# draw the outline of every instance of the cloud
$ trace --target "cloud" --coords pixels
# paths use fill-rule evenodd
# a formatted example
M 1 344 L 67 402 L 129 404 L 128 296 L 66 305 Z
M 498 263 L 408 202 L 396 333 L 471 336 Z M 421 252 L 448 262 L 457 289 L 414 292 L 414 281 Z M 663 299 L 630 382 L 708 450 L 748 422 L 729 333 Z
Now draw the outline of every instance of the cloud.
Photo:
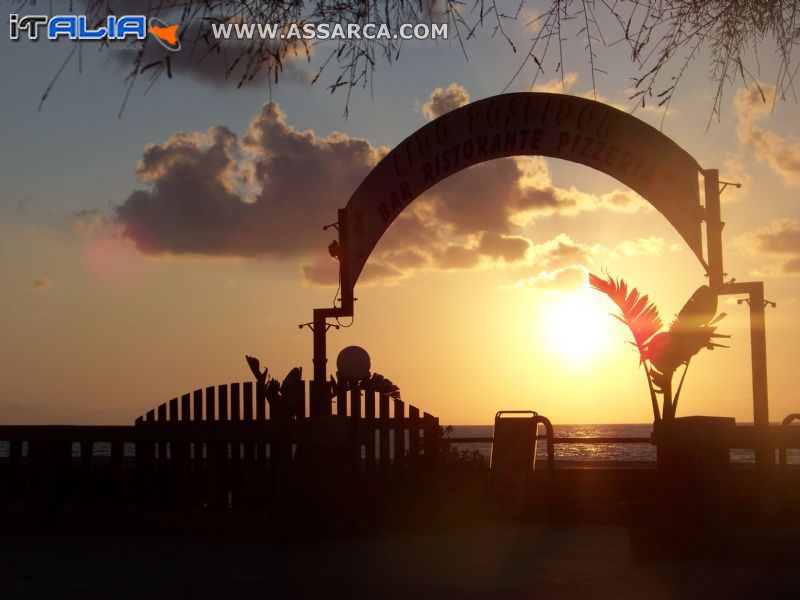
M 760 84 L 738 92 L 734 99 L 734 105 L 738 119 L 737 134 L 740 144 L 753 150 L 756 158 L 759 162 L 764 162 L 788 184 L 794 186 L 800 185 L 800 142 L 791 140 L 778 133 L 762 129 L 759 124 L 770 112 L 775 96 L 775 86 Z
M 314 74 L 308 65 L 312 54 L 312 46 L 304 46 L 300 43 L 281 43 L 266 39 L 256 44 L 251 40 L 227 39 L 216 39 L 209 34 L 210 24 L 197 19 L 179 29 L 179 35 L 184 47 L 180 52 L 172 52 L 155 43 L 150 43 L 145 46 L 141 64 L 145 69 L 142 73 L 147 75 L 169 62 L 170 74 L 178 77 L 185 75 L 197 81 L 216 86 L 231 86 L 269 84 L 268 78 L 277 72 L 279 81 L 290 81 L 308 84 L 312 81 Z M 136 61 L 137 49 L 126 49 L 120 45 L 109 52 L 110 60 L 123 69 L 131 69 Z M 224 22 L 242 22 L 241 18 L 231 18 Z M 141 12 L 140 6 L 134 13 Z
M 465 234 L 486 231 L 509 233 L 516 227 L 529 224 L 537 218 L 557 214 L 573 216 L 581 212 L 603 210 L 631 213 L 650 210 L 651 206 L 633 191 L 616 189 L 606 194 L 597 195 L 579 191 L 575 188 L 563 189 L 553 184 L 548 164 L 544 158 L 523 156 L 495 160 L 473 166 L 437 184 L 424 196 L 437 220 L 452 226 L 454 233 Z
M 769 276 L 792 275 L 800 274 L 800 231 L 797 221 L 790 219 L 776 219 L 767 227 L 760 228 L 751 233 L 745 234 L 734 240 L 734 245 L 740 253 L 753 256 L 764 256 L 784 259 L 780 262 L 755 270 L 752 274 L 758 276 Z
M 563 74 L 563 79 L 559 77 L 533 86 L 533 91 L 537 92 L 560 93 L 567 93 L 573 89 L 579 82 L 579 76 L 577 72 L 567 72 Z
M 53 284 L 52 280 L 48 277 L 42 277 L 33 281 L 31 285 L 31 290 L 38 292 L 43 292 L 48 291 L 53 288 Z
M 585 285 L 588 279 L 588 272 L 586 268 L 580 265 L 570 265 L 570 266 L 550 271 L 542 271 L 536 275 L 527 279 L 521 280 L 515 283 L 514 287 L 525 289 L 553 290 L 566 291 L 576 289 Z
M 211 127 L 206 134 L 176 133 L 163 143 L 147 146 L 137 169 L 138 179 L 150 184 L 150 189 L 134 191 L 116 210 L 116 217 L 125 235 L 145 254 L 192 254 L 226 256 L 269 256 L 281 258 L 304 255 L 319 249 L 331 235 L 321 232 L 321 225 L 331 221 L 337 209 L 385 152 L 366 141 L 335 132 L 323 138 L 310 131 L 298 131 L 286 123 L 285 116 L 276 103 L 270 101 L 251 121 L 242 140 L 224 126 Z
M 464 87 L 457 83 L 451 83 L 447 88 L 437 87 L 430 95 L 427 101 L 423 104 L 421 109 L 425 117 L 431 120 L 435 119 L 470 102 L 470 96 Z
M 80 237 L 87 240 L 93 237 L 99 231 L 109 225 L 108 218 L 101 213 L 99 209 L 82 209 L 71 214 L 74 218 L 73 225 L 74 232 Z
M 599 244 L 590 245 L 578 242 L 562 232 L 550 240 L 541 244 L 532 244 L 527 256 L 524 270 L 534 275 L 523 274 L 519 279 L 519 271 L 515 272 L 518 278 L 511 286 L 523 289 L 555 289 L 566 290 L 573 289 L 585 283 L 588 270 L 620 258 L 644 256 L 649 257 L 658 257 L 673 249 L 668 248 L 664 240 L 655 236 L 622 241 L 610 247 Z

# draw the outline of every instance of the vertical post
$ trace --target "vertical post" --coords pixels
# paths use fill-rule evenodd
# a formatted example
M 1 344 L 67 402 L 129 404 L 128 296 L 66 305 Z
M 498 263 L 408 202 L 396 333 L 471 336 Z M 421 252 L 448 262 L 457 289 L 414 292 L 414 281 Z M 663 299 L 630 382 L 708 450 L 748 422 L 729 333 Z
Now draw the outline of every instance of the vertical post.
M 414 466 L 418 464 L 420 446 L 419 441 L 419 428 L 420 416 L 419 409 L 413 405 L 409 405 L 409 455 L 410 463 Z
M 215 420 L 215 416 L 216 412 L 215 407 L 215 396 L 216 388 L 212 386 L 206 388 L 205 397 L 206 401 L 205 414 L 205 418 L 206 422 L 211 422 Z
M 349 277 L 347 254 L 348 236 L 346 210 L 341 208 L 338 212 L 339 251 L 339 275 L 341 290 L 341 306 L 337 307 L 313 310 L 313 379 L 311 383 L 311 389 L 309 413 L 311 417 L 327 415 L 332 414 L 330 399 L 328 393 L 327 370 L 327 355 L 326 340 L 327 326 L 326 321 L 328 317 L 353 316 L 353 292 Z
M 364 427 L 366 436 L 365 439 L 365 466 L 367 478 L 371 482 L 374 475 L 376 462 L 375 431 L 375 390 L 369 388 L 365 391 L 364 408 Z
M 767 440 L 769 423 L 765 322 L 765 308 L 763 282 L 757 282 L 752 285 L 750 296 L 751 353 L 752 371 L 754 425 L 757 433 L 758 446 L 756 450 L 756 461 L 768 491 L 769 487 L 769 473 L 774 463 L 774 453 Z
M 394 454 L 395 470 L 401 469 L 405 456 L 405 404 L 402 400 L 394 399 Z
M 722 246 L 721 238 L 723 225 L 721 218 L 719 183 L 719 174 L 717 169 L 703 170 L 705 186 L 706 229 L 707 245 L 707 255 L 709 271 L 709 284 L 712 289 L 719 290 L 723 284 L 724 276 Z
M 751 347 L 754 423 L 758 427 L 765 427 L 769 425 L 767 374 L 765 322 L 765 304 L 763 282 L 753 282 L 750 294 L 750 307 Z
M 326 337 L 327 327 L 326 320 L 328 315 L 333 309 L 314 309 L 313 314 L 313 367 L 314 377 L 311 383 L 310 413 L 311 417 L 331 415 L 331 405 L 327 389 L 327 358 Z
M 380 393 L 379 398 L 379 415 L 380 423 L 379 438 L 380 460 L 380 466 L 381 474 L 384 475 L 388 472 L 390 465 L 390 458 L 389 454 L 390 448 L 390 432 L 389 428 L 390 424 L 389 417 L 389 397 L 384 393 Z

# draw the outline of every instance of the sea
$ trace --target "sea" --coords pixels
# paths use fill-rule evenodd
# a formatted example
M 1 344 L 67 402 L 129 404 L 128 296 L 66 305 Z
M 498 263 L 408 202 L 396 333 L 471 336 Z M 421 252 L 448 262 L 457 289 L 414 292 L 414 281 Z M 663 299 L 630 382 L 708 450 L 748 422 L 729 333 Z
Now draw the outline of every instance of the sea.
M 590 444 L 578 443 L 574 444 L 558 443 L 555 447 L 555 459 L 565 461 L 654 462 L 656 458 L 656 449 L 651 443 Z M 652 430 L 652 424 L 627 424 L 563 425 L 553 424 L 554 437 L 632 437 L 650 437 Z M 493 437 L 493 425 L 454 425 L 449 435 L 451 438 L 474 437 Z M 754 450 L 734 449 L 730 451 L 731 463 L 755 463 Z M 453 445 L 461 450 L 476 450 L 488 459 L 491 454 L 491 443 L 459 443 Z M 800 449 L 789 449 L 787 453 L 787 463 L 792 464 L 800 464 Z M 541 440 L 537 445 L 537 462 L 547 458 L 547 444 Z M 540 435 L 544 431 L 540 427 Z

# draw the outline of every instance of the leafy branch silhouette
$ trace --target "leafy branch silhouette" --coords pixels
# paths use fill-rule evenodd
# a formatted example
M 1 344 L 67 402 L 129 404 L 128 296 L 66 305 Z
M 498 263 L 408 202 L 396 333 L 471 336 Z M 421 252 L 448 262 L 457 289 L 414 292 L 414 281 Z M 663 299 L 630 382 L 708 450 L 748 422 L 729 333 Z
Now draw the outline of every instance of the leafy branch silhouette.
M 686 303 L 666 331 L 660 331 L 663 324 L 656 307 L 646 294 L 641 294 L 635 287 L 630 289 L 623 279 L 615 279 L 608 273 L 605 278 L 589 273 L 589 283 L 592 288 L 606 295 L 617 305 L 622 314 L 612 315 L 626 325 L 630 330 L 647 378 L 655 421 L 674 419 L 680 394 L 691 359 L 703 348 L 728 347 L 714 342 L 719 338 L 729 338 L 730 336 L 716 332 L 716 324 L 727 315 L 723 312 L 716 316 L 718 297 L 708 286 L 700 286 Z M 673 395 L 672 382 L 675 373 L 680 366 L 684 367 L 677 389 Z M 660 411 L 657 398 L 660 393 L 663 399 Z

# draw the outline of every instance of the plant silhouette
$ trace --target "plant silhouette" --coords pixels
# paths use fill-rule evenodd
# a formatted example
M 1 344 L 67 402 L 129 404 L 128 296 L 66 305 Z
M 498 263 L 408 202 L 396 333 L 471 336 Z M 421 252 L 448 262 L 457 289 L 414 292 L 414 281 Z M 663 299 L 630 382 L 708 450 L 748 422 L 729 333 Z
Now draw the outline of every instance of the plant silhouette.
M 727 315 L 723 312 L 716 316 L 718 297 L 708 286 L 700 286 L 686 303 L 666 331 L 660 331 L 663 324 L 656 307 L 646 294 L 641 294 L 635 287 L 630 289 L 624 279 L 615 280 L 609 273 L 605 278 L 589 273 L 589 283 L 592 288 L 605 294 L 619 307 L 621 314 L 613 315 L 630 329 L 646 375 L 655 421 L 674 419 L 681 390 L 691 358 L 704 348 L 725 347 L 712 340 L 731 337 L 716 332 L 716 323 Z M 674 374 L 682 364 L 684 369 L 677 389 L 673 396 L 672 383 Z M 657 397 L 660 393 L 663 399 L 663 407 L 660 411 Z
M 265 397 L 270 407 L 272 419 L 287 420 L 294 418 L 298 412 L 293 404 L 292 390 L 297 388 L 302 380 L 302 368 L 294 367 L 281 382 L 269 376 L 268 368 L 261 369 L 260 360 L 248 354 L 245 358 L 257 382 L 258 393 Z

